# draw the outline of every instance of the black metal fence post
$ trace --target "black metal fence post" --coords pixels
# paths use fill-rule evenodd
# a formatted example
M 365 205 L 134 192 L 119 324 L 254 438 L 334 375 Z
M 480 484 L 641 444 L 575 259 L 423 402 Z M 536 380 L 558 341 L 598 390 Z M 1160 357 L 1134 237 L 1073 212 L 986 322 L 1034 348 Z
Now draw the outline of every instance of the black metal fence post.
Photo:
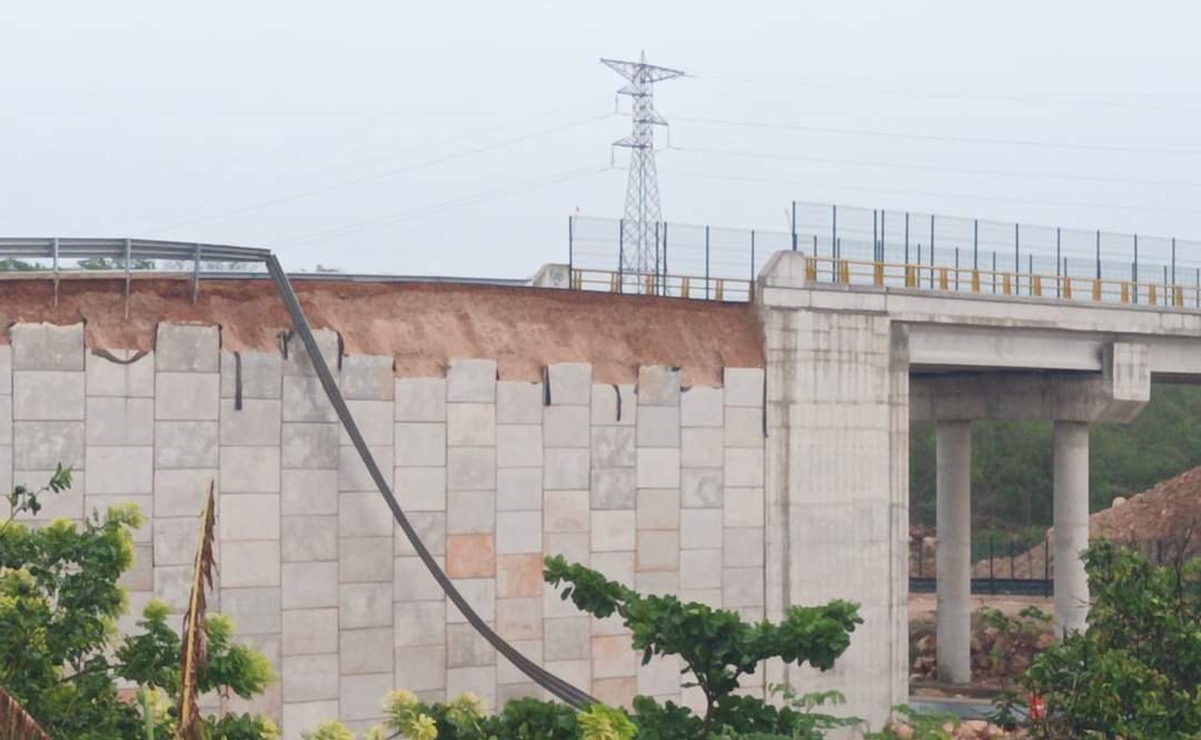
M 1053 589 L 1051 579 L 1049 545 L 1049 538 L 1044 538 L 1044 596 L 1049 597 L 1053 595 Z
M 908 265 L 910 261 L 909 230 L 909 213 L 906 211 L 904 215 L 904 238 L 905 260 L 905 264 Z
M 624 293 L 624 219 L 618 219 L 618 230 L 619 256 L 617 273 L 618 279 L 618 293 Z
M 796 202 L 794 199 L 791 204 L 791 246 L 793 251 L 796 251 L 798 247 L 798 240 L 796 224 Z
M 1062 297 L 1062 274 L 1060 270 L 1061 258 L 1061 230 L 1058 226 L 1056 229 L 1056 279 L 1057 277 L 1056 294 L 1057 298 Z
M 886 242 L 885 217 L 886 211 L 883 209 L 880 210 L 880 233 L 879 262 L 886 262 Z
M 978 270 L 978 230 L 979 222 L 976 218 L 973 223 L 973 270 Z
M 929 286 L 932 291 L 934 288 L 935 236 L 935 216 L 931 213 L 930 220 L 930 254 L 929 252 L 931 270 L 930 271 Z
M 989 593 L 995 595 L 996 591 L 994 568 L 994 535 L 990 532 L 988 540 L 989 566 Z
M 750 233 L 750 251 L 751 255 L 750 266 L 750 280 L 752 287 L 756 278 L 755 267 L 756 232 L 753 228 Z
M 659 291 L 661 295 L 668 295 L 667 277 L 668 271 L 668 226 L 667 222 L 662 222 L 662 271 Z M 658 231 L 658 224 L 655 229 Z
M 1014 295 L 1020 295 L 1020 250 L 1019 225 L 1014 223 L 1015 245 L 1015 258 Z
M 568 219 L 569 233 L 569 259 L 568 263 L 569 271 L 568 277 L 569 281 L 569 288 L 574 287 L 574 281 L 573 277 L 574 273 L 574 217 L 570 215 Z
M 1171 240 L 1171 282 L 1174 287 L 1176 283 L 1176 240 L 1173 236 Z
M 837 228 L 837 206 L 832 204 L 832 221 L 831 244 L 831 256 L 836 258 Z
M 707 301 L 710 297 L 710 226 L 706 224 L 705 229 L 705 285 L 706 291 L 705 296 Z
M 1136 233 L 1133 237 L 1133 251 L 1132 278 L 1133 302 L 1138 305 L 1139 299 L 1138 287 L 1139 275 L 1139 252 L 1138 237 Z

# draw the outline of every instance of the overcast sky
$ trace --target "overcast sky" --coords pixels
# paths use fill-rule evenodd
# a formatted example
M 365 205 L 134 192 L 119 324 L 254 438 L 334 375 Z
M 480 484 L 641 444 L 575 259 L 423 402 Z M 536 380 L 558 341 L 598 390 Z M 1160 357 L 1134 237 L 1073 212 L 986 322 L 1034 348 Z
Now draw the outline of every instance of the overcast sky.
M 880 1 L 768 2 L 297 0 L 0 0 L 0 234 L 140 236 L 275 247 L 291 270 L 326 264 L 361 272 L 526 277 L 544 262 L 566 261 L 567 216 L 621 216 L 628 153 L 609 146 L 629 130 L 629 119 L 613 113 L 619 78 L 597 58 L 638 56 L 694 74 L 656 88 L 657 110 L 672 123 L 657 158 L 666 220 L 787 231 L 786 208 L 793 199 L 1201 238 L 1201 50 L 1194 2 Z

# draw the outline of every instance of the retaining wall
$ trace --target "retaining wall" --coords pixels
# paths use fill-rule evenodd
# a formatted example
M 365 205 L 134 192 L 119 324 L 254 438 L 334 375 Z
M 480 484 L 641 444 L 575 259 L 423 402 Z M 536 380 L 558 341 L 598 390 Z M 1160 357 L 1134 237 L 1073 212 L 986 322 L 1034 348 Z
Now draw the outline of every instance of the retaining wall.
M 136 502 L 149 519 L 136 536 L 135 565 L 125 578 L 132 609 L 121 628 L 128 631 L 152 594 L 181 613 L 187 598 L 200 509 L 209 480 L 218 487 L 218 577 L 212 605 L 233 619 L 239 636 L 267 653 L 281 677 L 253 706 L 282 719 L 285 737 L 296 737 L 325 718 L 339 717 L 353 726 L 368 726 L 379 716 L 381 699 L 395 686 L 435 700 L 471 690 L 492 706 L 538 690 L 482 640 L 441 594 L 403 536 L 339 425 L 298 340 L 281 339 L 279 352 L 224 352 L 218 326 L 162 324 L 152 352 L 85 349 L 83 327 L 16 323 L 0 353 L 0 490 L 20 482 L 44 483 L 59 461 L 76 471 L 73 490 L 50 499 L 38 519 L 77 518 L 120 501 Z M 723 387 L 681 388 L 679 370 L 663 366 L 640 367 L 636 385 L 594 384 L 590 364 L 551 364 L 540 383 L 498 380 L 495 360 L 452 359 L 445 377 L 395 377 L 392 356 L 343 356 L 334 331 L 317 334 L 359 426 L 424 540 L 480 614 L 526 655 L 605 701 L 627 704 L 636 693 L 696 704 L 700 695 L 682 689 L 678 663 L 658 658 L 642 667 L 621 624 L 581 615 L 540 581 L 542 555 L 561 554 L 647 592 L 668 592 L 761 619 L 765 616 L 764 370 L 727 367 Z M 745 683 L 761 694 L 762 671 Z

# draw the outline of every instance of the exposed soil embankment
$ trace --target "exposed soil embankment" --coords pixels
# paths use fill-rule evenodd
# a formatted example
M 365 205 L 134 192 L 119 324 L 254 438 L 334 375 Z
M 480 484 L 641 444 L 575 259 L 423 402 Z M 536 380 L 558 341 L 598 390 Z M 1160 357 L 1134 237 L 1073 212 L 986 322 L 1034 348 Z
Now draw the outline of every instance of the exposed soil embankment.
M 543 366 L 559 362 L 590 362 L 597 382 L 632 383 L 640 365 L 666 364 L 681 367 L 684 385 L 718 384 L 723 367 L 763 367 L 761 326 L 751 305 L 560 290 L 447 284 L 298 281 L 294 284 L 311 325 L 339 331 L 347 354 L 393 355 L 400 376 L 442 375 L 449 358 L 496 358 L 502 379 L 538 380 Z M 271 282 L 263 280 L 203 280 L 196 305 L 192 305 L 190 281 L 141 277 L 134 279 L 127 314 L 123 279 L 95 278 L 64 279 L 60 284 L 58 306 L 53 305 L 53 281 L 42 278 L 0 280 L 0 327 L 19 322 L 85 323 L 88 347 L 152 349 L 157 324 L 164 322 L 196 322 L 220 324 L 224 348 L 241 351 L 269 351 L 278 347 L 278 335 L 292 326 Z
M 1089 519 L 1090 538 L 1107 539 L 1137 549 L 1148 557 L 1168 562 L 1181 555 L 1193 557 L 1201 554 L 1201 466 L 1158 483 L 1153 487 L 1128 499 L 1120 497 L 1113 501 L 1111 507 L 1092 514 Z M 998 577 L 1043 578 L 1046 571 L 1045 557 L 1051 557 L 1050 572 L 1054 571 L 1053 548 L 1038 545 L 1012 559 L 1012 572 L 1009 558 L 999 556 L 994 564 L 994 575 Z M 988 577 L 988 562 L 983 560 L 974 566 L 975 577 Z M 1047 530 L 1046 542 L 1053 542 L 1054 528 Z

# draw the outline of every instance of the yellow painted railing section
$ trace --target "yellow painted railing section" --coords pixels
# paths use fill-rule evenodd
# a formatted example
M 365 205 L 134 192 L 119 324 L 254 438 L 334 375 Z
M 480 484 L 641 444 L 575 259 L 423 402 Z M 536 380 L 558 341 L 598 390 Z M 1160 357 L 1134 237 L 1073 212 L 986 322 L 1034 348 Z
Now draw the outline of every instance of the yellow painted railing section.
M 1188 297 L 1190 309 L 1201 307 L 1201 287 L 1137 282 L 1126 280 L 1099 279 L 924 265 L 887 263 L 815 256 L 804 257 L 804 277 L 808 283 L 894 287 L 937 292 L 1074 300 L 1077 286 L 1083 281 L 1087 289 L 1082 295 L 1094 302 L 1099 302 L 1184 308 Z M 569 286 L 574 289 L 723 301 L 748 301 L 752 299 L 753 281 L 711 277 L 621 273 L 612 271 L 572 269 Z

